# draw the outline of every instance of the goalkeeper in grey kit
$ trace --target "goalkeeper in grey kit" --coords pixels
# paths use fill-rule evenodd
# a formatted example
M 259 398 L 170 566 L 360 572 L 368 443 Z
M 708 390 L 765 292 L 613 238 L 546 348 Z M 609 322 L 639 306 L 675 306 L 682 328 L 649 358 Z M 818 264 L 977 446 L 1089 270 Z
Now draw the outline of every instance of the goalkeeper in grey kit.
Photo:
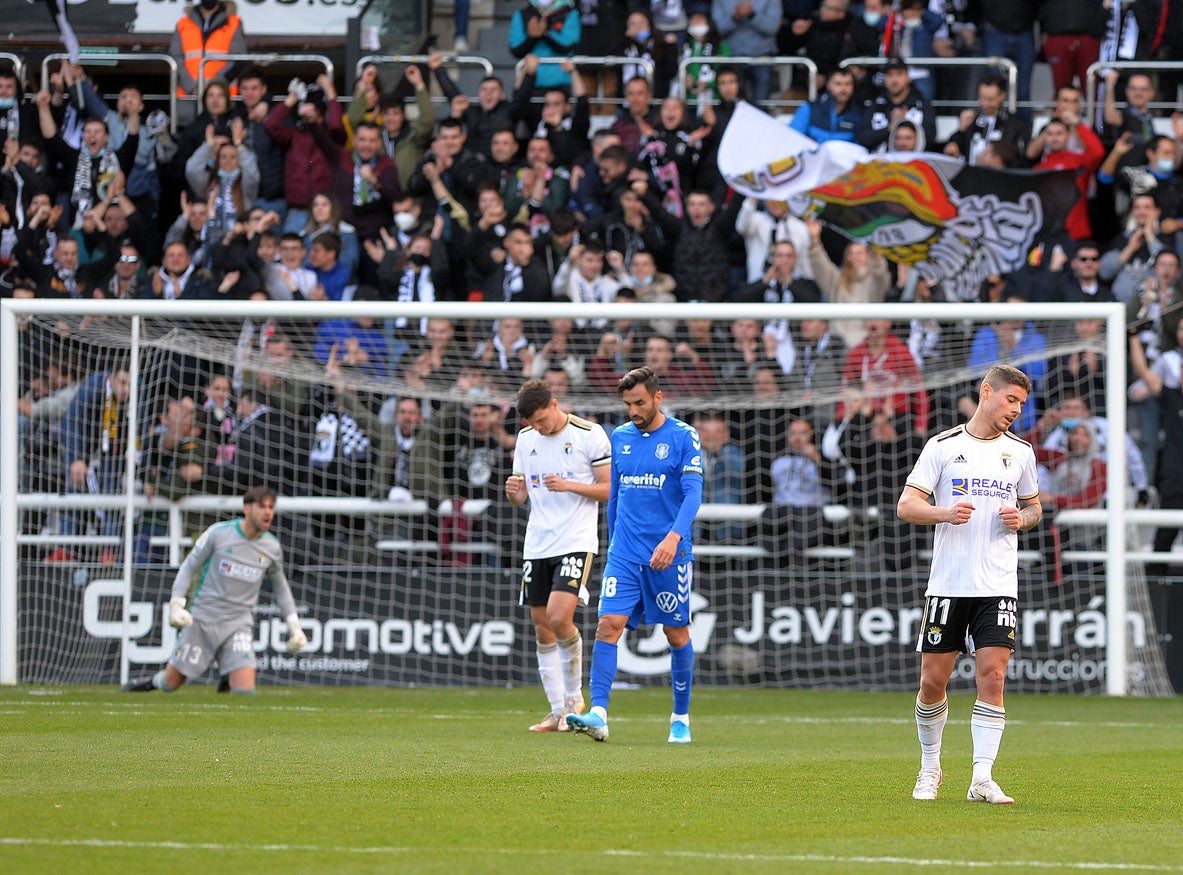
M 126 685 L 123 691 L 175 690 L 188 680 L 202 676 L 215 660 L 234 693 L 253 693 L 255 688 L 255 659 L 253 651 L 253 614 L 264 578 L 269 580 L 289 629 L 288 651 L 296 652 L 307 644 L 282 564 L 282 549 L 276 537 L 269 531 L 275 515 L 275 493 L 267 487 L 254 487 L 245 494 L 243 517 L 214 525 L 203 533 L 179 569 L 173 585 L 169 611 L 169 624 L 183 630 L 165 668 L 151 677 Z

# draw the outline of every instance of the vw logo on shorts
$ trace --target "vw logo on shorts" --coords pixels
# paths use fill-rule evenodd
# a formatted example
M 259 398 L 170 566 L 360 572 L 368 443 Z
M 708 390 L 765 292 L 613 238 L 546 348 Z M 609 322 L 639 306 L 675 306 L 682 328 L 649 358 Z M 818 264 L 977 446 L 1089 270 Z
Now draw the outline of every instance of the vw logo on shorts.
M 666 613 L 671 613 L 676 609 L 678 601 L 677 597 L 673 592 L 663 591 L 656 596 L 656 603 L 659 609 Z

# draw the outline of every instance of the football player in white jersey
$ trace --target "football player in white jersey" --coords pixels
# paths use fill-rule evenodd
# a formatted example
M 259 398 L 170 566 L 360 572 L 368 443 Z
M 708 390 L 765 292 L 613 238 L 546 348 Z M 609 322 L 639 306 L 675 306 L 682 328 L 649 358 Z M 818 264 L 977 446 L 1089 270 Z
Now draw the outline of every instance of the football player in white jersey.
M 536 633 L 536 650 L 542 684 L 550 706 L 548 716 L 528 728 L 533 732 L 569 731 L 566 716 L 584 712 L 582 689 L 582 638 L 574 620 L 576 606 L 588 603 L 587 583 L 599 544 L 599 504 L 609 498 L 612 449 L 603 427 L 563 411 L 544 380 L 531 380 L 520 388 L 515 406 L 526 425 L 518 434 L 511 474 L 504 485 L 508 499 L 518 507 L 529 502 L 530 512 L 525 539 L 521 592 L 522 603 L 528 604 Z
M 946 689 L 960 651 L 975 655 L 977 696 L 972 715 L 973 774 L 967 800 L 1007 805 L 1014 802 L 993 779 L 992 770 L 1005 725 L 1004 688 L 1007 665 L 1013 651 L 1018 620 L 1017 564 L 1018 532 L 1033 529 L 1042 518 L 1035 455 L 1031 445 L 1010 433 L 1033 386 L 1028 377 L 1013 366 L 997 365 L 983 377 L 977 409 L 968 422 L 932 437 L 926 444 L 904 488 L 896 509 L 904 522 L 936 526 L 932 563 L 917 649 L 921 654 L 921 681 L 915 709 L 922 759 L 912 798 L 934 801 L 943 778 L 940 762 L 942 734 L 948 715 Z

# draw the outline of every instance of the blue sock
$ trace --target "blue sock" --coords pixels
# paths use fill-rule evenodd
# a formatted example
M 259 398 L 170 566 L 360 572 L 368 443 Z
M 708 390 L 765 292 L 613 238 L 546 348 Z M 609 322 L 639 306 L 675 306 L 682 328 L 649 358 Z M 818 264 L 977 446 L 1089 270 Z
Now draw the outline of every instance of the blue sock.
M 671 648 L 671 679 L 673 690 L 673 714 L 688 714 L 694 673 L 694 663 L 695 659 L 692 641 L 688 641 L 682 648 Z
M 617 670 L 618 652 L 617 644 L 596 640 L 594 644 L 590 678 L 591 706 L 599 706 L 607 710 L 611 688 Z

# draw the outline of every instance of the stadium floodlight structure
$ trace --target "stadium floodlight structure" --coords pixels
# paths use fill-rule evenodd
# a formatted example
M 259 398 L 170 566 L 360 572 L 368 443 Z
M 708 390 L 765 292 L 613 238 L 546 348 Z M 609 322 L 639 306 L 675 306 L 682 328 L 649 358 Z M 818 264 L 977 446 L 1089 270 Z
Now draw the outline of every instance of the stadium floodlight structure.
M 934 325 L 948 329 L 958 358 L 967 352 L 974 330 L 997 320 L 1023 320 L 1067 329 L 1073 320 L 1096 319 L 1105 326 L 1093 347 L 1106 361 L 1106 411 L 1112 436 L 1126 432 L 1126 332 L 1124 308 L 1118 304 L 789 304 L 577 304 L 330 302 L 87 301 L 27 299 L 0 301 L 1 398 L 0 471 L 4 471 L 0 505 L 0 683 L 11 684 L 24 676 L 17 661 L 23 578 L 38 561 L 30 559 L 30 546 L 39 543 L 21 514 L 37 496 L 17 482 L 22 453 L 16 405 L 24 323 L 64 319 L 94 360 L 88 370 L 98 370 L 103 352 L 122 347 L 132 370 L 132 396 L 126 405 L 127 453 L 122 495 L 47 496 L 46 503 L 66 507 L 119 507 L 123 510 L 122 563 L 122 596 L 120 676 L 127 677 L 130 632 L 144 618 L 133 616 L 131 585 L 136 514 L 148 506 L 137 490 L 136 446 L 157 408 L 146 395 L 166 396 L 167 390 L 152 383 L 160 355 L 178 352 L 240 372 L 258 366 L 257 349 L 244 349 L 240 327 L 246 322 L 258 327 L 271 320 L 305 327 L 312 336 L 319 320 L 373 318 L 382 326 L 384 320 L 439 318 L 486 332 L 497 320 L 520 319 L 546 337 L 546 320 L 558 318 L 611 327 L 618 319 L 641 325 L 707 320 L 724 330 L 714 335 L 720 354 L 727 345 L 727 328 L 739 318 L 795 326 L 805 320 L 889 320 L 897 324 Z M 1126 460 L 1121 439 L 1107 442 L 1109 505 L 1097 514 L 1104 517 L 1105 691 L 1115 695 L 1127 694 L 1127 561 Z M 672 398 L 670 406 L 680 415 L 724 409 L 742 414 L 760 407 L 745 386 L 726 381 L 700 398 L 690 391 Z M 422 501 L 411 510 L 380 500 L 356 497 L 334 500 L 333 512 L 363 515 L 371 511 L 392 515 L 422 511 Z M 572 402 L 577 408 L 619 419 L 619 403 L 612 391 L 592 392 L 573 387 Z M 971 382 L 984 373 L 944 362 L 924 375 L 929 387 Z M 752 502 L 745 506 L 707 505 L 702 519 L 745 521 L 757 520 L 761 509 Z M 699 555 L 724 561 L 761 552 L 749 542 L 709 544 L 703 541 Z M 354 377 L 359 388 L 386 396 L 414 394 L 395 377 Z M 181 499 L 205 510 L 234 508 L 233 498 Z M 323 379 L 321 367 L 293 367 L 292 378 L 312 383 Z M 435 544 L 386 539 L 392 550 L 435 549 Z M 838 384 L 818 388 L 814 402 L 841 398 Z M 823 546 L 812 553 L 821 560 L 850 552 Z M 919 602 L 921 590 L 903 589 L 893 597 Z M 794 407 L 801 402 L 789 392 L 770 403 Z M 176 531 L 171 536 L 171 562 L 177 561 Z M 375 634 L 387 635 L 387 625 L 374 621 Z M 306 493 L 299 513 L 317 502 Z M 415 495 L 429 503 L 449 496 Z M 428 400 L 449 401 L 446 390 Z M 178 504 L 169 507 L 170 520 L 178 517 Z M 840 669 L 819 681 L 832 684 Z M 1058 351 L 1075 349 L 1070 339 Z M 55 538 L 52 528 L 40 542 Z

